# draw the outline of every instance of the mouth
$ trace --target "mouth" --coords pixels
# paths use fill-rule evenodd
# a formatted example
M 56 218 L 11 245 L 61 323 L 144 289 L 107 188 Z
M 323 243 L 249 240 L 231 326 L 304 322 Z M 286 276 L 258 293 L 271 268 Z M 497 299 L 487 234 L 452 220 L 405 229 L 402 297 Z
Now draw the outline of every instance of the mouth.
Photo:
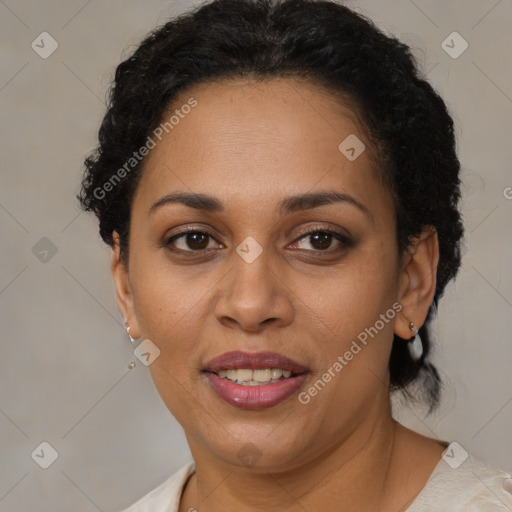
M 216 395 L 229 404 L 244 409 L 260 409 L 274 406 L 290 397 L 302 386 L 307 377 L 308 369 L 302 365 L 286 357 L 276 353 L 268 352 L 251 353 L 235 351 L 226 353 L 211 360 L 203 371 Z

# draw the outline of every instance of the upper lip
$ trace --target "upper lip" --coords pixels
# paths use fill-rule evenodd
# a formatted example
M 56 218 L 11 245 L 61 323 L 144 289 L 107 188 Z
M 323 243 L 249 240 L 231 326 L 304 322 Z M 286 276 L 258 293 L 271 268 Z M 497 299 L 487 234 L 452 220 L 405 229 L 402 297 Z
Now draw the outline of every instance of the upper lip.
M 295 374 L 305 373 L 308 369 L 295 361 L 283 355 L 273 352 L 261 352 L 253 353 L 238 351 L 230 351 L 222 354 L 210 360 L 205 367 L 205 371 L 216 373 L 222 370 L 237 369 L 259 369 L 278 368 L 284 370 L 288 370 Z

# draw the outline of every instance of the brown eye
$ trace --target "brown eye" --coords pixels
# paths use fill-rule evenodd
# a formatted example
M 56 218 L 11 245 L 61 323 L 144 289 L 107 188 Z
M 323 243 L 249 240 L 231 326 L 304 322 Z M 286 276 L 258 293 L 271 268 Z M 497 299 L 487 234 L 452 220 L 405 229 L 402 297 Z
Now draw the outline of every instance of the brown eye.
M 337 232 L 329 230 L 319 230 L 318 229 L 306 233 L 295 242 L 295 245 L 300 249 L 312 250 L 320 252 L 332 249 L 331 251 L 341 250 L 352 246 L 352 242 L 345 236 Z M 334 244 L 334 248 L 330 246 Z
M 203 249 L 207 248 L 209 240 L 209 236 L 203 233 L 190 233 L 185 236 L 185 244 L 192 249 Z
M 205 232 L 197 231 L 189 231 L 176 235 L 175 235 L 168 239 L 167 245 L 171 245 L 176 249 L 189 252 L 199 251 L 209 249 L 215 247 L 210 245 L 212 241 L 215 243 L 215 241 L 211 235 Z
M 332 234 L 325 232 L 318 232 L 309 236 L 311 245 L 315 248 L 321 250 L 328 249 L 332 242 L 332 238 L 333 238 Z

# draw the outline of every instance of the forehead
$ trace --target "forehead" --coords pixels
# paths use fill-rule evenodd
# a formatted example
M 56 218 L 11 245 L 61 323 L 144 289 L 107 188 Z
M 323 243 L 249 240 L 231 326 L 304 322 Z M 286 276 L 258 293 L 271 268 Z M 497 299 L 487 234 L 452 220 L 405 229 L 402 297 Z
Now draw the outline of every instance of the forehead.
M 356 114 L 356 110 L 320 87 L 303 80 L 282 78 L 262 81 L 246 80 L 234 80 L 199 84 L 181 93 L 163 115 L 162 122 L 172 120 L 162 132 L 160 140 L 154 137 L 156 144 L 147 157 L 136 197 L 145 207 L 162 195 L 178 189 L 194 192 L 206 192 L 227 198 L 241 198 L 254 205 L 277 201 L 285 195 L 304 193 L 319 188 L 335 188 L 358 196 L 361 201 L 373 201 L 384 192 L 376 162 L 376 155 L 365 134 Z

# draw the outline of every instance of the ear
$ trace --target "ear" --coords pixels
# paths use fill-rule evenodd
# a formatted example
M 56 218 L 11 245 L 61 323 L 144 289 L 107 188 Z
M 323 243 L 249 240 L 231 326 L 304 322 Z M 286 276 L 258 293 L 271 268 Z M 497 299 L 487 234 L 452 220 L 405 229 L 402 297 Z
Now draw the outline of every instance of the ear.
M 114 232 L 113 237 L 115 245 L 112 250 L 111 261 L 111 269 L 115 290 L 118 308 L 125 321 L 126 327 L 130 326 L 130 334 L 135 340 L 141 336 L 134 309 L 133 297 L 130 284 L 128 271 L 124 263 L 121 258 L 120 249 L 120 238 L 118 233 Z
M 411 244 L 404 252 L 400 283 L 400 288 L 398 300 L 403 307 L 398 315 L 395 325 L 395 334 L 404 339 L 409 339 L 414 335 L 409 326 L 410 322 L 414 323 L 417 328 L 421 327 L 424 323 L 435 294 L 437 266 L 439 259 L 439 248 L 437 232 L 433 226 L 426 226 L 418 236 L 413 239 Z

